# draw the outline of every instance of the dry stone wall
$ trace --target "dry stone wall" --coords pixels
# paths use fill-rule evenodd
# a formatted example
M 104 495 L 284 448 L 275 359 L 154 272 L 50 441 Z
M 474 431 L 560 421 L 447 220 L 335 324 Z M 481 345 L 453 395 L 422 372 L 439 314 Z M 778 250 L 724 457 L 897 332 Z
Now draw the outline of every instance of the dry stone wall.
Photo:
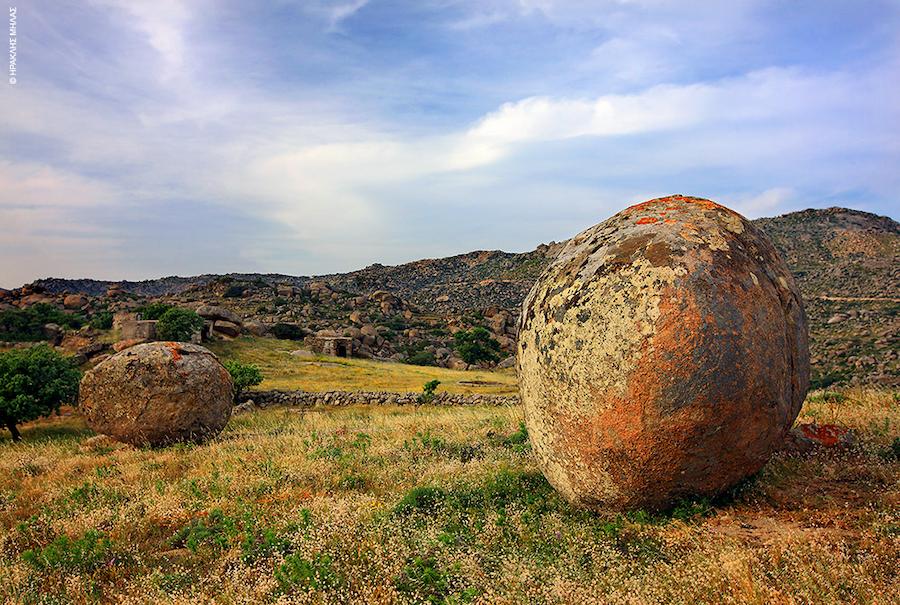
M 265 408 L 275 406 L 312 407 L 318 405 L 342 406 L 359 405 L 415 405 L 419 403 L 419 393 L 401 393 L 378 391 L 341 391 L 311 392 L 299 390 L 281 391 L 277 389 L 267 391 L 248 391 L 241 396 L 242 401 L 252 400 L 257 407 Z M 512 406 L 519 405 L 519 397 L 515 395 L 457 394 L 441 392 L 435 394 L 429 405 L 444 406 L 486 405 L 501 406 Z

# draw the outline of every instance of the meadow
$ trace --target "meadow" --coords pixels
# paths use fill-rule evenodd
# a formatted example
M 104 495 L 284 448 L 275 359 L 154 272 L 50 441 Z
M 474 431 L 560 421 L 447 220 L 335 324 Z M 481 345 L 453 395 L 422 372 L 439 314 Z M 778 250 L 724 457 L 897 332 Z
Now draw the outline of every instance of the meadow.
M 455 393 L 472 393 L 508 395 L 517 393 L 517 381 L 514 369 L 498 371 L 480 370 L 463 371 L 431 366 L 422 366 L 354 358 L 340 358 L 315 355 L 303 356 L 292 355 L 301 345 L 295 341 L 246 336 L 232 340 L 208 343 L 209 348 L 223 360 L 233 359 L 258 365 L 265 379 L 258 389 L 298 389 L 308 391 L 351 390 L 406 392 L 420 392 L 424 383 L 433 380 L 441 381 L 440 390 Z
M 204 445 L 146 449 L 126 447 L 94 435 L 71 413 L 25 425 L 21 445 L 0 437 L 0 603 L 900 603 L 900 410 L 897 393 L 858 389 L 809 397 L 800 420 L 838 423 L 853 428 L 859 441 L 850 450 L 776 455 L 759 474 L 716 501 L 684 501 L 663 515 L 644 511 L 591 513 L 575 509 L 560 499 L 537 470 L 518 407 L 368 407 L 265 410 L 236 416 L 218 438 Z

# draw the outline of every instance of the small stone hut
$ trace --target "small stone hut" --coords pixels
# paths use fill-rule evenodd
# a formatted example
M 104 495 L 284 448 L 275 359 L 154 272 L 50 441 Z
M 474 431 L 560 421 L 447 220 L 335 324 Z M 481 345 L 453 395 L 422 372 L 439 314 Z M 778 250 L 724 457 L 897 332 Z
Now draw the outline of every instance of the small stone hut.
M 338 357 L 348 357 L 352 356 L 353 350 L 353 339 L 349 337 L 314 336 L 307 338 L 307 343 L 314 352 L 324 355 Z

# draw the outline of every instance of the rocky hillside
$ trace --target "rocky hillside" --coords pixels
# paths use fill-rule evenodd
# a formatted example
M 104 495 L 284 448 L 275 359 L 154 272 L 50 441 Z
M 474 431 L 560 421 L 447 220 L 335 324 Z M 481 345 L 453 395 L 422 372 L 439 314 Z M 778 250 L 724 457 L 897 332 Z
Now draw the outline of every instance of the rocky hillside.
M 900 225 L 890 218 L 842 208 L 830 208 L 822 210 L 806 210 L 774 218 L 758 219 L 755 223 L 770 235 L 794 273 L 804 296 L 810 327 L 813 376 L 817 384 L 826 385 L 835 382 L 859 381 L 898 384 L 898 351 L 900 347 Z
M 806 210 L 772 218 L 757 219 L 753 222 L 770 235 L 793 272 L 805 296 L 888 298 L 900 299 L 900 261 L 900 224 L 890 218 L 842 208 L 830 208 L 822 210 Z
M 475 325 L 487 326 L 503 346 L 504 355 L 514 351 L 515 321 L 521 302 L 544 267 L 557 255 L 563 244 L 551 243 L 525 253 L 481 251 L 438 259 L 428 259 L 396 266 L 373 265 L 354 272 L 311 277 L 265 274 L 208 275 L 116 283 L 93 280 L 43 279 L 24 289 L 29 292 L 37 290 L 53 295 L 80 293 L 99 298 L 108 294 L 147 298 L 164 298 L 178 304 L 210 303 L 225 304 L 244 316 L 269 324 L 284 322 L 300 325 L 308 333 L 356 334 L 360 329 L 371 333 L 363 350 L 375 357 L 407 358 L 417 353 L 438 351 L 438 361 L 453 362 L 447 355 L 453 332 Z M 900 225 L 890 218 L 841 208 L 807 210 L 753 221 L 771 237 L 797 277 L 809 313 L 815 385 L 822 386 L 835 382 L 899 383 L 900 315 Z M 16 299 L 16 291 L 4 294 L 5 299 Z

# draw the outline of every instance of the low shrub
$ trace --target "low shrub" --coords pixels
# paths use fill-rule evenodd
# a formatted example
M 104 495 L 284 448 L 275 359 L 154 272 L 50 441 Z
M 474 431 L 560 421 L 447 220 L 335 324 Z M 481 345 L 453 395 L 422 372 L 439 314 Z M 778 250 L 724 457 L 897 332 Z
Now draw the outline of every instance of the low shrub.
M 520 422 L 518 429 L 503 439 L 502 444 L 518 452 L 522 452 L 530 449 L 529 438 L 527 428 L 524 422 Z
M 193 520 L 179 530 L 169 541 L 172 546 L 184 547 L 196 553 L 205 550 L 214 554 L 236 546 L 240 548 L 242 560 L 247 564 L 276 555 L 285 555 L 291 552 L 293 545 L 288 536 L 309 524 L 309 511 L 302 508 L 299 523 L 290 524 L 279 529 L 265 524 L 250 511 L 238 516 L 227 515 L 220 509 L 213 509 L 206 516 Z
M 238 284 L 233 285 L 229 286 L 222 296 L 225 298 L 241 298 L 244 294 L 246 287 Z
M 298 554 L 292 554 L 285 557 L 284 562 L 275 569 L 275 579 L 283 592 L 291 592 L 297 589 L 316 590 L 332 588 L 340 584 L 341 578 L 334 570 L 331 557 L 320 553 L 308 560 Z
M 418 351 L 409 356 L 406 361 L 408 364 L 422 366 L 435 366 L 437 363 L 434 353 L 429 351 Z
M 112 328 L 113 322 L 113 312 L 103 310 L 96 313 L 90 318 L 90 326 L 95 329 L 100 330 L 107 330 Z
M 808 397 L 808 402 L 813 403 L 826 403 L 833 404 L 842 403 L 848 399 L 848 397 L 842 393 L 833 391 L 827 391 L 827 390 L 811 394 Z
M 423 392 L 418 396 L 417 401 L 420 404 L 427 404 L 433 401 L 437 388 L 442 383 L 437 379 L 426 382 L 423 386 Z
M 90 572 L 101 566 L 114 562 L 117 557 L 111 540 L 103 534 L 90 529 L 80 537 L 75 539 L 64 536 L 59 537 L 45 547 L 38 549 L 29 549 L 22 553 L 22 559 L 36 569 L 42 571 L 51 570 L 73 572 Z
M 235 400 L 238 400 L 246 388 L 260 384 L 263 380 L 263 376 L 258 366 L 254 364 L 245 364 L 235 360 L 227 360 L 222 363 L 231 375 L 234 386 L 234 394 Z
M 450 594 L 450 575 L 439 566 L 435 558 L 430 556 L 424 557 L 417 556 L 410 559 L 404 567 L 401 575 L 394 582 L 395 586 L 399 592 L 409 597 L 416 603 L 431 603 L 435 604 L 444 603 Z

